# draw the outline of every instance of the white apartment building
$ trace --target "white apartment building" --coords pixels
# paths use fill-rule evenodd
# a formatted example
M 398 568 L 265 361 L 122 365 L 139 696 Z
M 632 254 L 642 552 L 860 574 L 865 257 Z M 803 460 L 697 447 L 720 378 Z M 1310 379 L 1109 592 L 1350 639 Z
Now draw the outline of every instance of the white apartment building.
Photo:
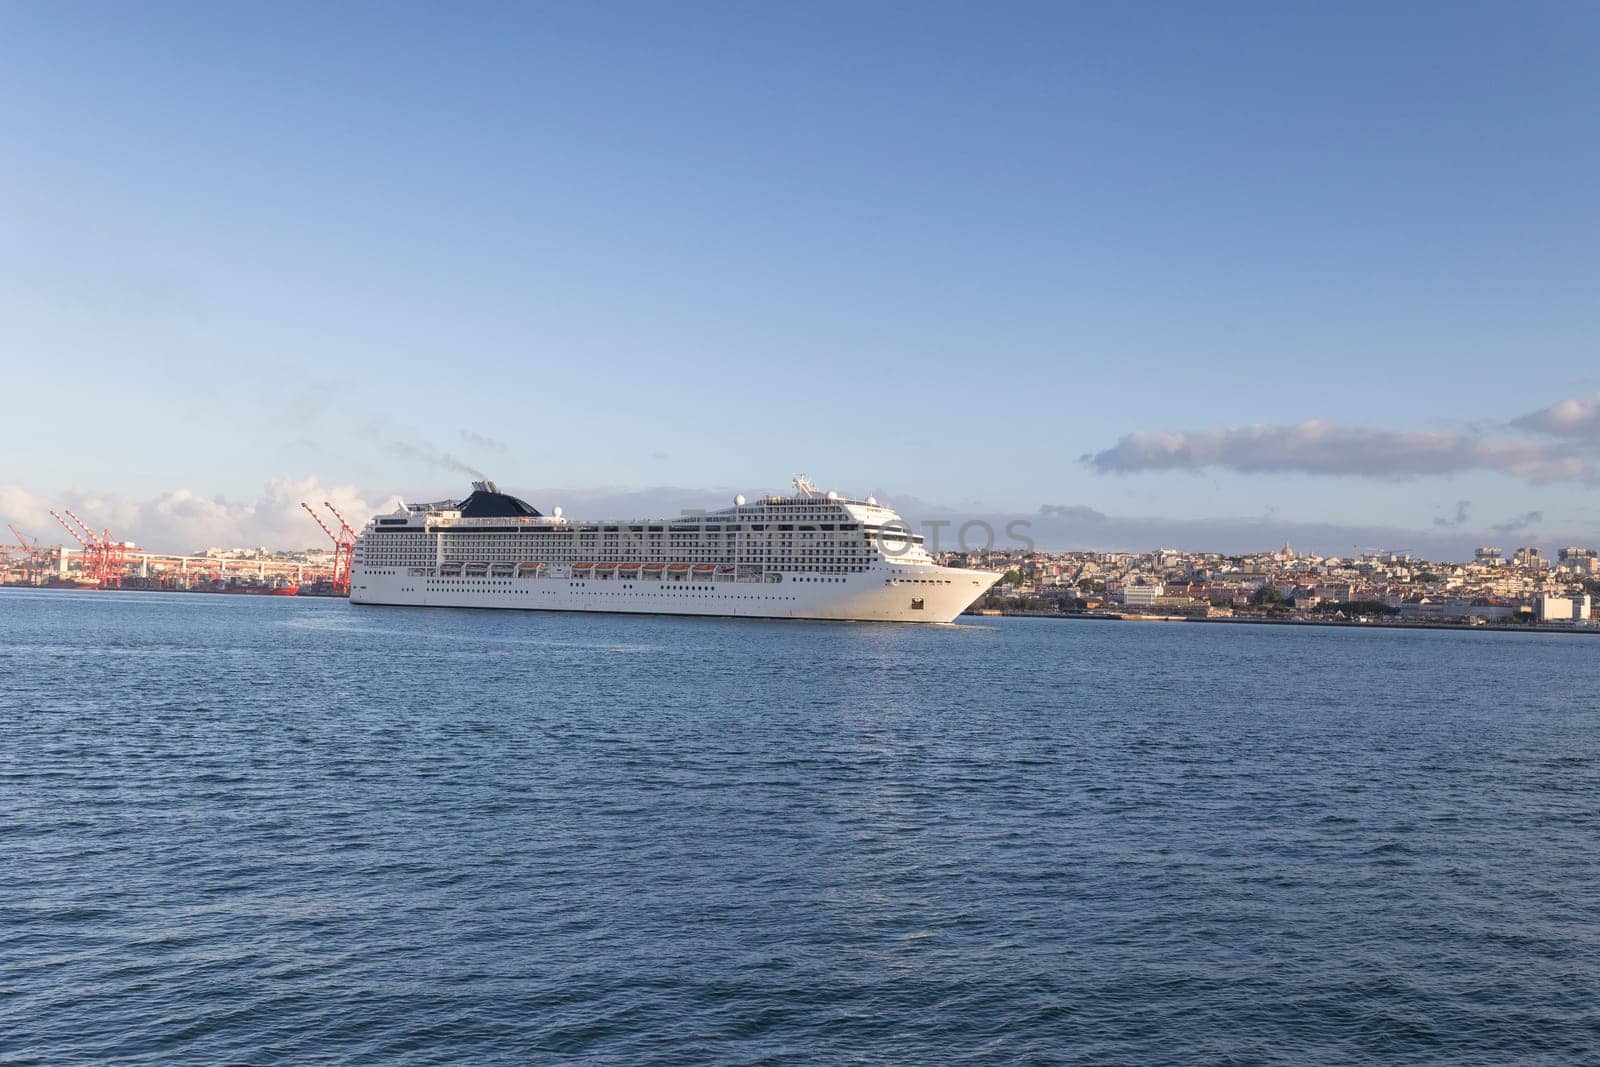
M 1122 592 L 1122 601 L 1125 606 L 1134 607 L 1134 606 L 1145 607 L 1153 606 L 1164 594 L 1164 585 L 1160 583 L 1143 585 L 1130 585 L 1125 587 Z

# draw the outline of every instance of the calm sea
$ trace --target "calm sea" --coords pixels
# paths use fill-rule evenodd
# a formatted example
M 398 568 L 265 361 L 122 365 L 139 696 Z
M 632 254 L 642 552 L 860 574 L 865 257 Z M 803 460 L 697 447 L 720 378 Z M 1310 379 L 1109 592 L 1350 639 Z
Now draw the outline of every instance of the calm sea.
M 9 1063 L 536 1062 L 583 1056 L 600 1062 L 1600 1062 L 1600 640 L 1565 636 L 1007 620 L 938 628 L 363 608 L 314 599 L 0 591 L 0 1060 Z

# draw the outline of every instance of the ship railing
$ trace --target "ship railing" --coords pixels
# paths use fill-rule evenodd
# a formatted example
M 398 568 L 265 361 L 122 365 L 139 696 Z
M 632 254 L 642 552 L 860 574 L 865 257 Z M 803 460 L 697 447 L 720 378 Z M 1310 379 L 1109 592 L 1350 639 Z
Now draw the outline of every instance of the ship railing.
M 429 524 L 429 529 L 454 528 L 503 527 L 508 525 L 521 526 L 565 526 L 570 523 L 565 517 L 551 516 L 511 516 L 496 518 L 468 518 L 444 516 L 434 516 Z
M 411 568 L 411 574 L 444 577 L 481 577 L 527 579 L 571 579 L 598 580 L 625 579 L 631 581 L 685 580 L 750 583 L 771 583 L 783 581 L 782 573 L 760 564 L 699 563 L 648 561 L 598 563 L 586 561 L 573 563 L 488 561 L 453 561 L 431 568 Z

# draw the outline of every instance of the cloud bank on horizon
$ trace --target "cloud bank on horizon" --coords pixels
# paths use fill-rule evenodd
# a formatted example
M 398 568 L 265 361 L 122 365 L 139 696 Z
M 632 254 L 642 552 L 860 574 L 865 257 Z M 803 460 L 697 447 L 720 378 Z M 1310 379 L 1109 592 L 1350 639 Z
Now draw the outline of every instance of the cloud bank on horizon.
M 1129 433 L 1108 449 L 1081 457 L 1092 470 L 1104 474 L 1219 469 L 1248 474 L 1296 473 L 1395 481 L 1491 470 L 1536 485 L 1559 483 L 1600 484 L 1600 394 L 1550 405 L 1505 423 L 1499 436 L 1449 431 L 1412 431 L 1346 426 L 1321 420 L 1281 425 Z M 1399 546 L 1444 558 L 1464 558 L 1476 543 L 1515 536 L 1535 540 L 1546 515 L 1531 509 L 1495 522 L 1477 519 L 1473 501 L 1458 500 L 1451 514 L 1435 517 L 1430 528 L 1410 529 L 1378 523 L 1315 523 L 1268 517 L 1183 518 L 1108 514 L 1084 504 L 1044 504 L 1035 512 L 968 512 L 879 488 L 873 491 L 914 524 L 947 523 L 952 549 L 955 528 L 970 519 L 980 519 L 998 531 L 1020 520 L 1034 544 L 1045 549 L 1135 550 L 1177 546 L 1201 551 L 1251 551 L 1291 541 L 1311 550 L 1340 555 L 1354 546 Z M 323 485 L 316 476 L 272 478 L 253 500 L 232 501 L 179 488 L 139 502 L 98 490 L 67 490 L 49 498 L 15 485 L 0 485 L 0 520 L 17 522 L 35 538 L 58 540 L 49 507 L 69 506 L 98 528 L 159 551 L 191 551 L 213 546 L 299 548 L 320 544 L 321 535 L 300 508 L 300 501 L 331 501 L 358 525 L 374 514 L 394 509 L 402 499 L 437 499 L 438 492 L 397 493 L 348 485 Z M 727 506 L 733 490 L 664 487 L 638 488 L 545 488 L 517 490 L 546 510 L 562 504 L 569 514 L 586 518 L 652 517 Z M 483 477 L 477 470 L 429 441 L 405 438 L 376 423 L 370 433 L 391 453 L 417 459 L 440 470 Z M 462 429 L 459 439 L 474 450 L 504 454 L 509 448 L 499 440 Z M 1581 541 L 1585 534 L 1567 531 L 1565 541 Z
M 1109 448 L 1080 457 L 1092 470 L 1104 474 L 1129 474 L 1156 471 L 1222 469 L 1244 474 L 1289 473 L 1399 480 L 1474 472 L 1493 472 L 1541 485 L 1567 481 L 1600 486 L 1600 393 L 1590 397 L 1564 401 L 1511 420 L 1507 427 L 1538 436 L 1530 437 L 1487 436 L 1453 431 L 1412 431 L 1342 425 L 1318 419 L 1289 424 L 1222 427 L 1193 431 L 1138 431 L 1125 435 Z
M 326 538 L 300 506 L 303 500 L 320 510 L 324 501 L 330 502 L 358 527 L 372 515 L 398 506 L 399 497 L 368 493 L 348 485 L 325 486 L 315 477 L 295 478 L 284 476 L 271 479 L 254 500 L 232 502 L 220 497 L 207 498 L 181 487 L 147 500 L 134 501 L 103 491 L 72 489 L 48 498 L 16 485 L 0 485 L 0 519 L 20 525 L 29 536 L 47 544 L 62 541 L 62 531 L 50 514 L 50 509 L 70 508 L 96 529 L 108 528 L 116 539 L 131 540 L 151 551 L 189 553 L 212 547 L 266 547 L 276 549 L 326 547 Z
M 1113 515 L 1083 504 L 1044 504 L 1033 512 L 972 512 L 876 488 L 874 494 L 946 549 L 982 546 L 986 528 L 996 533 L 995 548 L 1020 549 L 1027 543 L 1044 550 L 1140 551 L 1167 548 L 1230 553 L 1271 549 L 1288 542 L 1304 550 L 1343 556 L 1355 546 L 1410 551 L 1441 560 L 1465 558 L 1486 539 L 1527 535 L 1544 520 L 1543 512 L 1531 511 L 1470 530 L 1471 501 L 1458 501 L 1455 515 L 1423 531 L 1379 524 L 1306 522 L 1272 516 L 1207 518 Z M 398 494 L 359 489 L 352 485 L 324 486 L 316 477 L 272 478 L 253 501 L 229 501 L 178 488 L 140 502 L 97 491 L 67 490 L 49 498 L 15 485 L 0 485 L 0 521 L 16 522 L 31 536 L 49 544 L 62 541 L 48 508 L 70 507 L 95 526 L 154 551 L 189 552 L 206 548 L 264 546 L 283 550 L 322 546 L 323 536 L 299 506 L 329 500 L 358 527 L 372 515 L 392 510 L 403 500 L 438 499 L 444 494 L 426 492 Z M 715 509 L 732 503 L 733 490 L 656 487 L 637 489 L 508 488 L 546 511 L 560 504 L 570 516 L 593 519 L 672 516 L 686 509 Z M 965 546 L 960 541 L 962 525 L 978 519 Z M 1014 527 L 1026 543 L 1010 537 Z M 1547 542 L 1564 544 L 1582 537 Z
M 326 538 L 300 506 L 303 500 L 320 511 L 323 500 L 330 502 L 358 529 L 372 516 L 393 511 L 405 502 L 459 498 L 462 486 L 452 493 L 426 489 L 402 492 L 358 488 L 353 485 L 324 485 L 316 476 L 282 476 L 271 478 L 254 499 L 231 501 L 223 497 L 206 497 L 186 488 L 173 489 L 146 500 L 133 500 L 103 490 L 72 488 L 47 496 L 18 485 L 0 484 L 0 523 L 15 522 L 30 537 L 46 544 L 63 542 L 64 534 L 49 512 L 70 508 L 97 530 L 107 528 L 118 540 L 131 540 L 150 551 L 188 553 L 211 547 L 264 547 L 286 551 L 323 546 Z M 601 489 L 513 488 L 547 513 L 558 504 L 573 515 L 589 518 L 676 516 L 682 509 L 713 509 L 731 504 L 734 490 L 661 487 L 633 490 Z

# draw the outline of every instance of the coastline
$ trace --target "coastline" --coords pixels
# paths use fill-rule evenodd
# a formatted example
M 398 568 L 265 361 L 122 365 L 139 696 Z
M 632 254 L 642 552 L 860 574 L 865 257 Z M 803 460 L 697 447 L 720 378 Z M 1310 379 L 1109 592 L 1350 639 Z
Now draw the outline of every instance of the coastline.
M 963 617 L 989 617 L 1034 618 L 1107 622 L 1158 623 L 1197 623 L 1201 624 L 1324 627 L 1372 630 L 1453 630 L 1477 632 L 1562 634 L 1600 636 L 1600 625 L 1580 626 L 1560 626 L 1535 623 L 1512 625 L 1458 623 L 1435 620 L 1412 622 L 1361 622 L 1345 620 L 1299 619 L 1277 619 L 1262 617 L 1207 617 L 1172 615 L 1145 615 L 1121 613 L 998 611 L 968 611 Z

